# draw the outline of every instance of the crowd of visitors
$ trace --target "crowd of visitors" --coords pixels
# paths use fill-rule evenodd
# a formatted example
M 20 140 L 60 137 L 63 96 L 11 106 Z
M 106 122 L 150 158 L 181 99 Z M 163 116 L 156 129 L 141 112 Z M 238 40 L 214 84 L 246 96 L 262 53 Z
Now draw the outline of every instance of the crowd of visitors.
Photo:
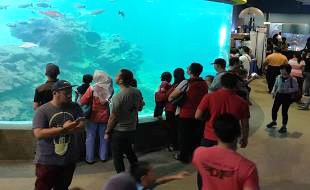
M 149 163 L 139 161 L 135 151 L 135 140 L 138 121 L 138 112 L 142 110 L 144 105 L 143 98 L 133 74 L 130 70 L 122 69 L 115 78 L 115 82 L 119 87 L 119 92 L 114 93 L 112 78 L 105 71 L 96 70 L 93 75 L 87 74 L 83 76 L 83 84 L 76 89 L 76 100 L 72 103 L 72 91 L 74 86 L 67 81 L 58 79 L 60 68 L 54 64 L 47 64 L 46 69 L 47 82 L 36 88 L 33 106 L 35 110 L 35 114 L 33 118 L 33 131 L 37 141 L 35 162 L 36 166 L 36 175 L 35 190 L 42 190 L 53 189 L 57 190 L 69 188 L 81 150 L 80 142 L 84 142 L 85 151 L 84 156 L 85 163 L 92 164 L 96 162 L 96 138 L 99 138 L 98 154 L 100 161 L 105 162 L 110 158 L 109 152 L 111 152 L 115 170 L 118 174 L 110 179 L 104 186 L 105 190 L 153 189 L 157 186 L 175 180 L 182 179 L 189 174 L 183 171 L 174 176 L 156 177 L 153 169 Z M 237 147 L 246 148 L 248 144 L 250 111 L 251 104 L 249 83 L 258 78 L 256 74 L 251 74 L 252 61 L 251 50 L 243 45 L 239 55 L 234 51 L 229 60 L 229 69 L 225 59 L 215 59 L 213 65 L 216 72 L 215 76 L 208 75 L 203 79 L 201 75 L 204 67 L 199 63 L 193 63 L 188 66 L 187 72 L 189 79 L 185 78 L 185 71 L 181 68 L 175 69 L 172 74 L 164 71 L 161 76 L 161 82 L 154 96 L 155 102 L 154 117 L 160 120 L 166 120 L 165 124 L 167 132 L 167 149 L 173 153 L 173 158 L 187 164 L 192 163 L 198 172 L 197 179 L 198 189 L 238 189 L 259 190 L 258 174 L 255 164 L 237 153 Z M 272 110 L 272 122 L 268 124 L 266 128 L 273 128 L 277 123 L 277 113 L 282 105 L 282 126 L 278 133 L 287 133 L 288 111 L 291 104 L 297 101 L 300 105 L 299 109 L 305 110 L 309 109 L 310 101 L 302 103 L 302 95 L 310 96 L 310 39 L 305 49 L 288 60 L 286 56 L 282 54 L 279 46 L 273 47 L 274 52 L 268 56 L 262 68 L 266 76 L 269 92 L 274 99 Z M 129 172 L 125 169 L 124 158 L 128 159 L 130 166 Z M 282 50 L 286 39 L 282 38 Z

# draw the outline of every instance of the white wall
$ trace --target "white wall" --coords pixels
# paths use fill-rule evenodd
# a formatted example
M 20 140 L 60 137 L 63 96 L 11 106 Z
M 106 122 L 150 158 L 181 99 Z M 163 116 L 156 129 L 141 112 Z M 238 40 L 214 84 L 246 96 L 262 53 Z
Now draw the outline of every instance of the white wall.
M 286 23 L 303 24 L 309 24 L 310 26 L 310 14 L 283 14 L 271 13 L 270 16 L 269 21 L 273 23 Z

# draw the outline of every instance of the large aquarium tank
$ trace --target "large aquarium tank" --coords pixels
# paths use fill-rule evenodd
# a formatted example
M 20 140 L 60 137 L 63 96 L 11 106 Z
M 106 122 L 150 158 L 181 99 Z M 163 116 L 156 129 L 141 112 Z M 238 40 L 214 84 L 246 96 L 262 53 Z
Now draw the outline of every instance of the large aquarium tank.
M 45 82 L 45 67 L 47 63 L 54 63 L 60 66 L 61 73 L 59 78 L 67 80 L 74 84 L 80 85 L 84 74 L 93 74 L 94 70 L 98 69 L 106 71 L 113 79 L 120 69 L 125 68 L 132 70 L 138 82 L 138 88 L 142 91 L 146 105 L 140 116 L 152 115 L 154 107 L 154 94 L 160 83 L 160 74 L 165 71 L 173 72 L 174 68 L 181 67 L 185 69 L 191 62 L 200 62 L 204 67 L 204 75 L 216 73 L 210 63 L 216 58 L 228 58 L 232 10 L 232 5 L 204 0 L 70 0 L 0 0 L 0 121 L 31 121 L 33 114 L 32 106 L 35 87 Z

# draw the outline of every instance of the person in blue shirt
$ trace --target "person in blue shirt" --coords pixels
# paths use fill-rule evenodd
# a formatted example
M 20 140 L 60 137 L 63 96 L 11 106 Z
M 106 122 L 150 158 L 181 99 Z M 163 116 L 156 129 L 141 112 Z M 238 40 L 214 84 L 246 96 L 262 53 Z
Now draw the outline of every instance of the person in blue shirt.
M 108 180 L 103 189 L 104 190 L 153 190 L 159 185 L 167 183 L 175 180 L 179 180 L 184 178 L 189 175 L 189 173 L 184 171 L 178 173 L 178 174 L 170 176 L 166 176 L 159 178 L 156 177 L 155 172 L 153 168 L 149 163 L 144 161 L 141 161 L 131 166 L 130 172 L 124 172 L 120 173 Z

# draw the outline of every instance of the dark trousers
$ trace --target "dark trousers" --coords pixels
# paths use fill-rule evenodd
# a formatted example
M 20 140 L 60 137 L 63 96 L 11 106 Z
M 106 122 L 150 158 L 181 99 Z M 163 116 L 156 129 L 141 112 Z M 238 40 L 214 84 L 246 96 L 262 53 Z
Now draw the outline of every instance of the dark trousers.
M 273 66 L 268 66 L 266 75 L 266 79 L 268 84 L 269 93 L 271 92 L 275 83 L 276 78 L 280 73 L 280 67 L 276 66 L 277 67 Z
M 303 88 L 304 78 L 300 77 L 296 77 L 298 84 L 299 88 L 299 92 L 298 101 L 299 103 L 301 101 L 303 92 Z
M 210 140 L 208 139 L 204 139 L 204 137 L 201 141 L 201 146 L 206 147 L 210 147 L 215 146 L 217 145 L 217 141 Z M 202 188 L 202 179 L 199 173 L 197 173 L 197 182 L 198 190 L 201 190 Z
M 285 125 L 286 125 L 288 121 L 288 111 L 290 106 L 292 102 L 290 95 L 291 94 L 283 94 L 277 93 L 275 98 L 274 101 L 272 109 L 272 120 L 275 121 L 277 120 L 277 114 L 280 107 L 282 104 L 282 119 L 283 117 L 282 124 Z
M 179 133 L 177 125 L 177 117 L 176 117 L 174 112 L 166 112 L 166 119 L 167 125 L 166 125 L 168 137 L 168 145 L 172 145 L 175 151 L 176 150 L 179 148 L 178 141 Z
M 180 118 L 179 120 L 180 134 L 180 160 L 184 162 L 188 163 L 191 161 L 192 155 L 194 151 L 200 144 L 200 143 L 203 133 L 204 122 L 194 119 L 190 119 Z
M 125 132 L 113 131 L 111 135 L 111 143 L 112 155 L 115 169 L 117 173 L 119 173 L 125 171 L 125 167 L 123 157 L 124 153 L 126 155 L 131 165 L 132 165 L 138 162 L 137 156 L 136 155 L 133 149 L 133 145 L 135 140 L 135 131 Z
M 64 166 L 44 165 L 40 164 L 36 164 L 36 169 L 35 173 L 36 175 L 35 190 L 52 190 L 50 189 L 57 190 L 68 190 L 72 180 L 73 174 L 75 170 L 75 164 L 68 165 Z

